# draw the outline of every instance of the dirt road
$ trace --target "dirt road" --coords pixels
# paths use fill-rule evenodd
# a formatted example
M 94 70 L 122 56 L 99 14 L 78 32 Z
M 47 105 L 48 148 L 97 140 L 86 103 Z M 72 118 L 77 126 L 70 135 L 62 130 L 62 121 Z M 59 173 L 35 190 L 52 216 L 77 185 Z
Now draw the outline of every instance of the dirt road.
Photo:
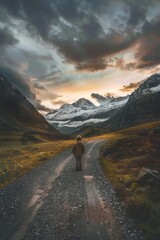
M 99 147 L 104 142 L 96 140 L 86 144 L 86 152 L 83 161 L 83 168 L 82 172 L 75 172 L 75 160 L 71 153 L 71 150 L 67 150 L 48 162 L 33 170 L 28 174 L 6 188 L 0 191 L 0 240 L 18 240 L 22 239 L 27 240 L 76 240 L 135 240 L 139 240 L 143 239 L 141 235 L 135 228 L 133 221 L 126 218 L 123 204 L 119 202 L 111 185 L 108 179 L 104 176 L 99 164 Z

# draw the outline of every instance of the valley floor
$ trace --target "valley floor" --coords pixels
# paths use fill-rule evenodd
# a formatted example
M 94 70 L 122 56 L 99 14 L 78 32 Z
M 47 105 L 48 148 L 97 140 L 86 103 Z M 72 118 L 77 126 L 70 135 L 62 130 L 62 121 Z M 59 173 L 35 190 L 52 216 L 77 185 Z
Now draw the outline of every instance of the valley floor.
M 40 166 L 0 191 L 0 196 L 1 215 L 0 224 L 0 239 L 7 240 L 5 239 L 18 240 L 20 239 L 29 240 L 33 239 L 38 240 L 44 239 L 51 240 L 70 239 L 96 240 L 100 239 L 117 240 L 138 240 L 143 239 L 140 232 L 136 230 L 133 221 L 126 217 L 124 205 L 117 199 L 116 194 L 109 180 L 104 175 L 99 164 L 99 147 L 103 144 L 103 140 L 94 140 L 86 143 L 86 153 L 83 160 L 83 168 L 82 172 L 75 172 L 75 160 L 70 149 L 60 154 L 51 160 Z

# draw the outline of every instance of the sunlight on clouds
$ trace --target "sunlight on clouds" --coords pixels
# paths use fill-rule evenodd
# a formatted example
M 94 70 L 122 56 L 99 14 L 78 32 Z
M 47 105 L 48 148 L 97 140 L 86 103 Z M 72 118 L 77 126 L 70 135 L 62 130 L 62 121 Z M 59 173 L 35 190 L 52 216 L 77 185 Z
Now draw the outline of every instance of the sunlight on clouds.
M 16 9 L 13 2 L 2 4 L 2 15 L 0 23 L 0 36 L 2 40 L 3 49 L 2 59 L 5 59 L 5 67 L 14 69 L 17 73 L 21 72 L 22 74 L 27 76 L 33 84 L 33 94 L 48 107 L 57 107 L 59 103 L 67 102 L 71 103 L 79 98 L 84 97 L 93 101 L 90 95 L 95 92 L 103 95 L 108 92 L 118 95 L 122 95 L 127 94 L 119 90 L 131 83 L 136 83 L 144 79 L 150 75 L 159 71 L 159 36 L 158 38 L 160 5 L 157 1 L 146 1 L 145 7 L 143 1 L 136 2 L 132 1 L 101 1 L 90 1 L 84 0 L 75 2 L 67 0 L 68 1 L 44 1 L 44 6 L 41 1 L 24 1 L 24 4 L 20 4 L 21 1 L 17 1 Z M 37 9 L 35 14 L 34 9 L 36 3 Z

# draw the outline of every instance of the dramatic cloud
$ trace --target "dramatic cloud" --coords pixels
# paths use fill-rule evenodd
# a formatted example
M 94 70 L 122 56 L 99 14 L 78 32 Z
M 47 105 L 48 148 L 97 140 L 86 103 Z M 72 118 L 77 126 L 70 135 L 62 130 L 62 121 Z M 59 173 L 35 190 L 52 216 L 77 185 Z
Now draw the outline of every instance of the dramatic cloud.
M 127 84 L 129 85 L 124 85 L 122 89 L 120 89 L 120 91 L 125 92 L 132 92 L 140 86 L 144 81 L 145 80 L 142 81 L 133 83 Z
M 131 62 L 127 63 L 123 58 L 120 58 L 116 59 L 114 67 L 117 68 L 122 69 L 120 70 L 125 70 L 130 71 L 136 69 L 136 63 L 135 62 Z
M 23 73 L 23 71 L 24 65 L 20 63 L 8 56 L 7 51 L 7 47 L 11 47 L 18 43 L 18 41 L 14 36 L 13 32 L 7 27 L 3 27 L 2 29 L 0 26 L 0 48 L 1 52 L 0 59 L 0 71 L 7 77 L 9 81 L 17 87 L 27 98 L 33 102 L 34 102 L 35 97 L 35 93 L 32 90 L 32 84 L 29 77 Z
M 39 37 L 43 39 L 46 44 L 56 46 L 61 54 L 63 54 L 67 60 L 74 64 L 78 70 L 86 69 L 89 71 L 94 71 L 106 68 L 105 57 L 118 53 L 129 48 L 135 44 L 145 35 L 146 30 L 142 30 L 143 25 L 146 21 L 148 9 L 153 5 L 148 0 L 136 1 L 131 1 L 127 0 L 121 1 L 115 0 L 116 4 L 109 0 L 108 1 L 102 0 L 97 3 L 96 1 L 86 0 L 79 1 L 75 0 L 69 0 L 63 1 L 55 0 L 54 2 L 50 0 L 44 1 L 40 0 L 30 1 L 32 0 L 15 1 L 15 5 L 10 0 L 2 1 L 0 3 L 5 12 L 6 11 L 13 17 L 24 21 L 29 32 L 38 39 Z M 158 28 L 158 22 L 154 27 L 152 26 L 153 30 Z M 108 26 L 105 25 L 105 21 L 108 22 Z M 152 36 L 154 33 L 148 30 Z M 118 12 L 118 15 L 113 13 Z M 143 67 L 141 64 L 139 67 Z
M 40 111 L 49 112 L 52 110 L 52 109 L 45 106 L 41 103 L 41 100 L 36 100 L 35 103 L 36 108 Z
M 49 62 L 51 62 L 49 61 L 53 62 L 53 57 L 51 55 L 47 55 L 37 54 L 39 53 L 23 50 L 21 50 L 21 51 L 27 60 L 30 61 L 41 60 Z
M 93 93 L 92 92 L 91 97 L 95 99 L 100 103 L 104 102 L 105 100 L 106 102 L 106 97 L 103 96 L 97 93 Z
M 6 27 L 0 27 L 0 48 L 3 48 L 1 47 L 6 48 L 4 47 L 15 45 L 17 42 L 18 44 L 18 41 L 14 36 L 10 29 Z
M 159 69 L 160 61 L 160 4 L 159 0 L 133 0 L 98 0 L 44 0 L 0 0 L 0 69 L 22 92 L 30 101 L 35 102 L 39 98 L 37 105 L 44 105 L 44 101 L 49 101 L 45 106 L 52 106 L 51 103 L 57 105 L 65 102 L 70 96 L 71 89 L 81 89 L 86 91 L 92 88 L 91 92 L 98 91 L 97 86 L 102 90 L 104 85 L 108 91 L 114 92 L 115 88 L 124 92 L 131 91 L 136 87 L 136 83 L 132 83 L 141 79 L 153 70 Z M 94 94 L 93 98 L 100 102 L 108 97 Z
M 34 85 L 35 88 L 41 90 L 46 90 L 46 88 L 38 83 L 39 82 L 35 82 Z
M 101 59 L 97 59 L 97 61 L 93 60 L 88 61 L 90 62 L 85 62 L 79 63 L 76 67 L 77 70 L 84 70 L 93 71 L 97 71 L 105 69 L 107 66 L 107 62 L 106 64 L 105 60 Z
M 109 98 L 114 98 L 115 94 L 111 93 L 107 93 L 104 95 L 106 99 Z
M 70 40 L 66 40 L 65 42 L 60 39 L 57 40 L 56 43 L 60 50 L 71 63 L 75 64 L 78 70 L 86 69 L 90 71 L 96 70 L 100 70 L 106 68 L 106 64 L 104 60 L 103 62 L 104 57 L 110 56 L 130 47 L 136 42 L 137 36 L 137 35 L 132 36 L 126 35 L 126 37 L 125 37 L 117 32 L 113 31 L 101 39 L 96 39 L 94 38 L 88 39 L 84 41 L 74 43 L 74 42 Z M 83 32 L 82 35 L 84 34 Z
M 133 26 L 133 27 L 137 26 L 145 21 L 148 9 L 149 3 L 149 1 L 147 0 L 143 0 L 139 1 L 135 0 L 136 1 L 132 1 L 126 0 L 128 1 L 125 1 L 129 9 L 130 13 L 128 21 L 128 26 Z
M 8 66 L 3 66 L 5 65 L 0 64 L 0 72 L 6 76 L 10 82 L 16 86 L 25 96 L 27 98 L 28 98 L 33 104 L 36 97 L 36 96 L 32 88 L 32 83 L 29 77 L 21 72 L 16 71 L 15 69 Z
M 146 21 L 143 27 L 143 35 L 139 42 L 139 46 L 136 55 L 137 60 L 138 58 L 138 68 L 146 68 L 158 65 L 159 64 L 160 64 L 160 22 L 160 17 L 148 22 Z
M 102 104 L 109 100 L 113 99 L 114 98 L 112 94 L 108 93 L 104 96 L 101 95 L 97 93 L 92 93 L 91 96 L 92 98 L 96 99 L 99 104 Z

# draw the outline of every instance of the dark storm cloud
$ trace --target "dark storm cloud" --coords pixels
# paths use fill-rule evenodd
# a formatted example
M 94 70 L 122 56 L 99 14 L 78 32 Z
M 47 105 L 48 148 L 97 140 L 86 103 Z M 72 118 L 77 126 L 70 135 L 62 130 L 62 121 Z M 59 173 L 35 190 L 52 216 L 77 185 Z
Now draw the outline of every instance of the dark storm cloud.
M 120 51 L 132 45 L 135 40 L 135 36 L 131 37 L 124 38 L 121 34 L 111 29 L 109 34 L 105 34 L 101 25 L 95 13 L 102 11 L 107 5 L 110 1 L 101 1 L 98 5 L 96 1 L 82 1 L 82 2 L 74 0 L 52 1 L 49 0 L 45 1 L 40 0 L 30 1 L 31 0 L 16 1 L 15 4 L 16 8 L 11 6 L 14 4 L 9 5 L 10 0 L 6 1 L 2 1 L 1 4 L 13 17 L 17 16 L 22 19 L 26 20 L 26 25 L 28 29 L 31 33 L 35 32 L 39 34 L 43 39 L 45 41 L 58 47 L 59 51 L 70 61 L 76 65 L 78 69 L 86 68 L 87 64 L 89 66 L 88 70 L 93 69 L 95 64 L 95 69 L 96 71 L 98 69 L 98 65 L 96 65 L 96 60 L 103 57 Z M 57 36 L 52 33 L 52 26 L 57 26 L 66 35 L 60 34 Z M 73 26 L 70 30 L 66 28 L 65 24 L 60 23 L 60 17 L 62 17 L 66 20 L 70 22 Z M 105 64 L 101 64 L 99 69 L 105 68 Z M 75 41 L 75 37 L 78 37 L 78 41 Z M 93 67 L 90 66 L 93 62 Z
M 29 77 L 23 73 L 18 71 L 13 68 L 10 67 L 6 65 L 6 66 L 0 63 L 0 72 L 6 76 L 10 82 L 16 86 L 19 90 L 21 92 L 25 95 L 26 99 L 27 97 L 33 104 L 36 97 L 32 89 L 31 85 L 32 85 Z
M 136 1 L 128 0 L 119 1 L 101 0 L 84 0 L 80 1 L 76 0 L 45 0 L 17 0 L 13 1 L 9 0 L 1 0 L 0 4 L 5 11 L 12 17 L 20 19 L 24 21 L 29 32 L 38 39 L 42 38 L 45 43 L 51 46 L 56 46 L 59 51 L 65 58 L 67 60 L 75 65 L 78 70 L 86 69 L 89 71 L 96 71 L 107 67 L 104 58 L 120 52 L 127 49 L 140 42 L 139 54 L 137 57 L 139 61 L 138 69 L 148 66 L 155 65 L 159 62 L 159 57 L 157 53 L 159 50 L 159 39 L 156 38 L 154 33 L 159 32 L 159 21 L 156 23 L 148 23 L 148 27 L 146 18 L 149 7 L 157 2 L 156 0 L 152 1 L 146 0 Z M 101 14 L 106 16 L 110 14 L 110 9 L 112 9 L 114 17 L 114 8 L 119 13 L 113 23 L 111 23 L 106 32 L 103 25 L 100 20 Z M 122 4 L 122 9 L 118 10 L 118 4 Z M 154 40 L 155 46 L 150 46 L 152 40 Z M 145 52 L 145 46 L 151 50 Z M 134 64 L 130 65 L 127 67 L 132 68 Z M 148 40 L 148 34 L 150 35 Z M 107 21 L 107 19 L 102 21 Z
M 10 29 L 6 27 L 0 27 L 0 48 L 2 48 L 14 45 L 17 43 L 18 43 L 18 41 L 14 36 Z
M 10 82 L 18 88 L 21 93 L 23 93 L 26 98 L 32 102 L 32 103 L 38 110 L 48 112 L 53 110 L 45 106 L 41 103 L 41 100 L 37 100 L 36 98 L 35 91 L 34 89 L 36 88 L 39 90 L 45 91 L 46 90 L 44 87 L 37 83 L 32 84 L 31 79 L 26 75 L 22 72 L 16 70 L 8 66 L 3 66 L 4 65 L 0 64 L 0 72 L 1 72 L 7 77 Z M 57 97 L 57 95 L 52 94 L 48 94 L 48 98 L 52 97 L 53 98 Z
M 53 1 L 49 0 L 43 1 L 45 0 L 33 0 L 35 1 L 29 0 L 23 0 L 22 2 L 22 6 L 25 16 L 26 20 L 27 19 L 28 24 L 27 26 L 29 31 L 34 32 L 32 31 L 36 30 L 44 40 L 48 40 L 48 34 L 52 25 L 57 19 L 57 14 L 53 5 Z
M 54 6 L 58 14 L 58 15 L 62 16 L 66 19 L 70 21 L 74 21 L 73 20 L 78 18 L 82 18 L 84 17 L 84 13 L 81 7 L 82 4 L 83 6 L 83 1 L 75 0 L 66 0 L 58 1 L 60 0 L 55 0 L 54 2 Z
M 160 64 L 160 17 L 155 19 L 151 22 L 146 22 L 143 27 L 143 35 L 139 42 L 139 47 L 136 56 L 138 60 L 138 68 L 148 68 Z
M 53 61 L 53 57 L 49 55 L 37 54 L 39 53 L 23 50 L 21 50 L 22 54 L 23 54 L 27 61 L 39 60 L 48 61 Z
M 148 11 L 148 7 L 150 3 L 149 4 L 149 0 L 140 0 L 142 1 L 137 0 L 131 1 L 133 0 L 124 0 L 124 1 L 126 4 L 128 8 L 129 13 L 130 13 L 128 21 L 127 25 L 128 24 L 130 26 L 136 26 L 141 23 L 143 23 L 144 20 L 145 22 L 147 11 Z
M 96 61 L 92 60 L 88 62 L 84 62 L 77 64 L 76 69 L 79 70 L 86 70 L 86 69 L 90 71 L 97 71 L 105 69 L 108 65 L 107 64 L 105 60 L 101 59 L 97 59 Z
M 7 27 L 6 26 L 4 27 L 0 27 L 0 52 L 1 50 L 0 59 L 0 72 L 6 76 L 10 82 L 16 86 L 27 98 L 33 102 L 34 102 L 35 96 L 34 92 L 32 90 L 30 78 L 22 72 L 22 65 L 15 60 L 16 59 L 11 58 L 8 56 L 6 51 L 7 49 L 7 47 L 11 47 L 18 43 L 18 41 L 14 36 L 13 32 Z
M 112 62 L 112 66 L 113 66 L 122 70 L 126 70 L 129 71 L 135 69 L 136 69 L 136 63 L 135 62 L 131 62 L 127 63 L 125 61 L 123 58 L 116 58 L 114 59 L 115 61 L 114 65 Z
M 138 36 L 130 37 L 129 36 L 125 39 L 123 39 L 123 35 L 113 31 L 112 33 L 107 35 L 105 39 L 89 39 L 76 44 L 74 44 L 74 42 L 66 41 L 65 43 L 59 40 L 57 43 L 61 52 L 67 57 L 69 61 L 75 64 L 77 69 L 83 69 L 83 65 L 85 70 L 86 70 L 88 65 L 88 70 L 95 70 L 102 69 L 106 67 L 106 65 L 105 60 L 103 63 L 103 58 L 106 56 L 110 56 L 113 54 L 117 53 L 130 47 L 134 44 Z M 97 61 L 101 62 L 99 63 L 101 64 L 97 64 Z
M 97 93 L 93 93 L 92 92 L 91 97 L 97 100 L 97 102 L 101 104 L 107 101 L 107 98 Z
M 25 74 L 24 73 L 22 69 L 22 65 L 12 58 L 10 58 L 7 54 L 5 50 L 3 51 L 1 51 L 0 60 L 0 72 L 8 78 L 8 80 L 18 88 L 20 92 L 22 92 L 26 98 L 28 98 L 33 104 L 36 97 L 32 87 L 32 85 L 30 77 Z
M 52 109 L 45 106 L 41 103 L 41 100 L 35 100 L 35 104 L 36 108 L 40 111 L 43 111 L 48 112 L 52 110 Z
M 114 93 L 110 93 L 108 92 L 103 96 L 97 93 L 92 93 L 91 96 L 92 98 L 96 99 L 99 104 L 102 104 L 106 102 L 107 101 L 111 101 L 115 99 L 115 94 Z
M 46 88 L 38 83 L 39 82 L 35 82 L 34 85 L 35 88 L 41 90 L 46 90 Z
M 13 0 L 15 1 L 9 0 L 1 0 L 0 4 L 6 9 L 7 9 L 8 13 L 12 15 L 13 16 L 17 17 L 17 16 L 19 17 L 20 16 L 21 4 L 21 0 Z

